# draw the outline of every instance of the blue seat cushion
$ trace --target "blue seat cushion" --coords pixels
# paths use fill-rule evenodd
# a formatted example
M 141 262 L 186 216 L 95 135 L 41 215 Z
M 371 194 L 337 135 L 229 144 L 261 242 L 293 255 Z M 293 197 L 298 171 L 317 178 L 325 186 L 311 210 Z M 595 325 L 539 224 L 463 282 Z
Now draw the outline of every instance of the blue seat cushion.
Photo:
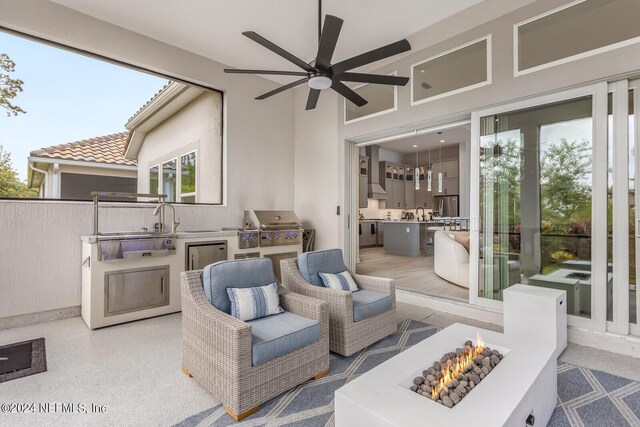
M 353 314 L 354 322 L 356 322 L 376 316 L 389 310 L 392 306 L 392 300 L 391 295 L 363 289 L 352 293 Z
M 254 367 L 277 357 L 308 345 L 320 339 L 320 326 L 318 321 L 300 316 L 286 311 L 283 313 L 248 321 L 252 328 L 252 360 Z
M 204 267 L 203 272 L 203 285 L 206 296 L 213 306 L 227 314 L 231 314 L 231 304 L 226 289 L 229 288 L 246 288 L 264 286 L 268 285 L 276 281 L 272 260 L 267 258 L 250 258 L 252 259 L 222 261 Z
M 336 274 L 348 270 L 345 266 L 341 249 L 326 250 L 309 252 L 299 255 L 297 261 L 299 270 L 303 278 L 308 282 L 317 286 L 324 286 L 318 272 Z

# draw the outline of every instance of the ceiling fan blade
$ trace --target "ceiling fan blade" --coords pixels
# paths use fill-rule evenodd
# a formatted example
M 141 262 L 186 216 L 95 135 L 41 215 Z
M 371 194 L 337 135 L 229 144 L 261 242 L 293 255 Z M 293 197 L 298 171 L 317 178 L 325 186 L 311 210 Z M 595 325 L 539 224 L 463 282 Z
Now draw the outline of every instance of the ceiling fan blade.
M 366 105 L 368 101 L 363 98 L 354 91 L 339 81 L 337 80 L 333 80 L 331 88 L 340 94 L 359 107 Z
M 379 60 L 405 52 L 411 49 L 410 43 L 405 39 L 404 39 L 397 42 L 378 48 L 343 61 L 333 65 L 330 67 L 330 71 L 335 75 Z
M 311 72 L 315 71 L 314 68 L 297 57 L 278 46 L 256 33 L 252 31 L 248 31 L 241 33 L 252 40 L 277 54 L 291 62 L 301 68 L 307 71 Z
M 306 106 L 305 110 L 310 110 L 315 108 L 317 104 L 319 96 L 321 91 L 316 89 L 310 89 L 308 97 Z
M 315 63 L 315 66 L 323 70 L 328 70 L 331 65 L 331 60 L 336 47 L 341 28 L 343 24 L 343 20 L 332 15 L 326 15 L 322 31 Z
M 236 69 L 224 69 L 224 73 L 241 74 L 278 75 L 297 76 L 307 76 L 307 72 L 287 71 L 260 70 Z
M 354 73 L 346 72 L 338 75 L 334 75 L 334 79 L 337 79 L 341 81 L 358 82 L 378 84 L 389 85 L 404 86 L 409 82 L 409 78 L 405 77 L 401 77 L 390 75 L 381 75 L 361 73 Z
M 299 85 L 307 82 L 308 78 L 304 78 L 282 86 L 269 92 L 268 92 L 257 97 L 254 99 L 261 100 L 262 100 L 279 93 Z

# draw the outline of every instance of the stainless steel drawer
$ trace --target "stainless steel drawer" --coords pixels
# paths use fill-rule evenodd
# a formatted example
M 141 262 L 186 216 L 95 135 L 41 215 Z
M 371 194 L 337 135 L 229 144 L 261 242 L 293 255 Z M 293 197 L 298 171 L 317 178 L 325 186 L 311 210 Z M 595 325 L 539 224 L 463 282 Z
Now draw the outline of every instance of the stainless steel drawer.
M 104 316 L 109 316 L 169 305 L 169 276 L 169 266 L 158 266 L 150 268 L 133 269 L 105 272 L 105 298 Z

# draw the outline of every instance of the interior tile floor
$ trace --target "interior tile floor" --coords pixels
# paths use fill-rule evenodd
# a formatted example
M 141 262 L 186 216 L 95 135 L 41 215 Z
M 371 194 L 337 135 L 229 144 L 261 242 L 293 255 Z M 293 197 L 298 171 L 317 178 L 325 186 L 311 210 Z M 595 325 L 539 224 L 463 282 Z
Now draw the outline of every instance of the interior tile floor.
M 410 290 L 435 296 L 468 301 L 468 289 L 456 285 L 442 279 L 435 274 L 433 266 L 433 256 L 408 257 L 385 254 L 383 247 L 373 247 L 371 248 L 360 248 L 360 261 L 356 266 L 356 273 L 361 274 L 395 279 L 396 289 Z
M 74 426 L 78 425 L 157 426 L 169 426 L 215 405 L 215 400 L 192 379 L 188 379 L 181 371 L 181 313 L 174 314 L 91 331 L 79 317 L 26 326 L 0 331 L 0 345 L 41 337 L 46 339 L 48 372 L 0 384 L 0 403 L 76 403 L 104 405 L 107 411 L 100 413 L 36 413 L 14 414 L 0 413 L 0 426 Z M 601 370 L 640 381 L 640 359 L 620 355 L 570 344 L 561 357 L 562 360 L 585 367 Z M 502 327 L 407 304 L 398 303 L 397 311 L 398 321 L 406 319 L 418 320 L 442 327 L 458 322 L 500 331 Z

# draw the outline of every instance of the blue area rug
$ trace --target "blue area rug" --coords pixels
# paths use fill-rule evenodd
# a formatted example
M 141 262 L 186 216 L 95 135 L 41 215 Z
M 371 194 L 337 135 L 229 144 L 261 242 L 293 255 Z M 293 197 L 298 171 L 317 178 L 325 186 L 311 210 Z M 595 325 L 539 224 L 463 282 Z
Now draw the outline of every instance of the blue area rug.
M 421 322 L 407 320 L 400 323 L 396 333 L 349 357 L 341 357 L 332 353 L 330 357 L 330 374 L 316 381 L 309 381 L 263 404 L 258 412 L 238 423 L 233 420 L 219 404 L 186 419 L 175 426 L 182 427 L 220 427 L 229 425 L 260 427 L 266 426 L 333 427 L 333 398 L 335 390 L 356 377 L 437 332 L 438 328 Z M 555 427 L 595 427 L 640 426 L 640 383 L 603 372 L 580 367 L 558 361 L 558 403 L 548 426 Z

